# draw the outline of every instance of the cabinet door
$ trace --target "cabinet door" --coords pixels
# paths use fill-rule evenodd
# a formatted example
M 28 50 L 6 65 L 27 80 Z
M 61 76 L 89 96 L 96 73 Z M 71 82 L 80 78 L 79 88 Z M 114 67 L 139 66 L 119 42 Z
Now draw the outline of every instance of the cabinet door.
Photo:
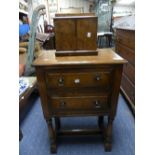
M 77 22 L 77 49 L 80 50 L 96 50 L 97 46 L 97 42 L 96 44 L 97 38 L 97 18 L 86 18 L 84 19 L 78 19 Z
M 56 50 L 60 51 L 61 50 L 75 50 L 76 48 L 76 39 L 75 32 L 76 30 L 75 21 L 71 19 L 57 19 L 54 21 L 55 25 L 56 45 Z

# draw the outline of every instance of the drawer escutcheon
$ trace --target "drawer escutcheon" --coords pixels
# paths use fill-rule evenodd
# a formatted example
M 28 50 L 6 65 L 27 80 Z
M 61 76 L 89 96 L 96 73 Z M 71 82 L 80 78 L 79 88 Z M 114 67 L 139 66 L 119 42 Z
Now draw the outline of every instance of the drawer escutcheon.
M 74 82 L 75 84 L 79 84 L 80 83 L 80 79 L 75 79 Z
M 100 101 L 96 100 L 95 99 L 94 106 L 95 104 L 95 108 L 101 108 L 101 104 Z
M 64 78 L 62 77 L 61 76 L 58 80 L 58 85 L 60 86 L 64 86 Z
M 65 107 L 66 103 L 64 101 L 60 101 L 60 107 L 63 108 Z

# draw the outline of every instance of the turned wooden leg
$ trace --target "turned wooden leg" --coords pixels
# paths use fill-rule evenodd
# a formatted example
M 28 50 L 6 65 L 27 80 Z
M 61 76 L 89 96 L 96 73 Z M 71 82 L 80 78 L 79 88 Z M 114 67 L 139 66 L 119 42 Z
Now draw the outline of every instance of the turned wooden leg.
M 103 124 L 103 116 L 99 116 L 98 119 L 98 124 L 99 128 L 102 128 Z
M 56 132 L 53 126 L 52 119 L 47 119 L 49 120 L 46 120 L 48 127 L 49 135 L 51 143 L 51 149 L 50 147 L 51 153 L 56 153 L 57 146 L 56 145 Z
M 109 117 L 108 118 L 108 123 L 106 129 L 105 137 L 104 140 L 104 144 L 105 150 L 106 152 L 110 152 L 112 148 L 112 127 L 113 119 Z
M 55 122 L 56 128 L 58 131 L 61 127 L 60 117 L 59 119 L 59 117 L 55 117 Z

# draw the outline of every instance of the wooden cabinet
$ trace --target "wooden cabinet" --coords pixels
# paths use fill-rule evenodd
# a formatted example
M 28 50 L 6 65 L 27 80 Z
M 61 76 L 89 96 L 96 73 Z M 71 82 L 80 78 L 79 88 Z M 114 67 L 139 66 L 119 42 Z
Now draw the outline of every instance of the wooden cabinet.
M 68 133 L 71 134 L 78 134 L 82 133 L 88 134 L 93 133 L 104 133 L 105 137 L 104 142 L 106 151 L 110 151 L 112 144 L 112 123 L 114 119 L 116 114 L 117 104 L 120 87 L 123 65 L 126 61 L 110 49 L 103 49 L 98 51 L 98 55 L 94 56 L 75 56 L 55 57 L 55 53 L 52 51 L 47 51 L 34 61 L 33 65 L 35 66 L 39 89 L 40 93 L 43 112 L 48 126 L 50 137 L 52 139 L 51 148 L 51 152 L 56 152 L 57 143 L 57 134 L 63 135 Z M 73 117 L 75 116 L 98 116 L 98 123 L 99 127 L 93 130 L 87 129 L 64 130 L 61 128 L 60 117 Z M 105 127 L 103 122 L 106 117 L 103 116 L 108 116 L 108 123 Z
M 56 43 L 56 50 L 59 51 L 68 50 L 66 51 L 73 50 L 96 50 L 97 48 L 97 17 L 95 16 L 67 16 L 63 17 L 55 17 L 54 20 L 55 31 Z
M 124 65 L 123 74 L 121 85 L 121 89 L 126 98 L 129 102 L 129 103 L 132 108 L 132 109 L 134 113 L 135 105 L 135 30 L 121 29 L 116 29 L 116 52 L 120 55 L 127 60 L 128 60 L 128 64 Z

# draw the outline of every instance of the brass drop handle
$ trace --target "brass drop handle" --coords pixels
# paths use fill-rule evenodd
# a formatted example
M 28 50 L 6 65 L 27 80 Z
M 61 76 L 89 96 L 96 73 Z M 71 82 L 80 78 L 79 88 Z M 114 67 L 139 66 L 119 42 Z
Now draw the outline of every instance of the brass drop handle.
M 97 108 L 101 108 L 101 105 L 99 101 L 97 100 L 96 99 L 94 103 L 96 109 Z
M 101 79 L 100 75 L 96 75 L 95 78 L 96 81 L 99 81 Z
M 64 108 L 64 107 L 66 103 L 64 101 L 60 101 L 60 107 L 63 108 Z
M 122 41 L 121 38 L 117 38 L 117 41 L 120 42 Z
M 63 86 L 64 84 L 64 78 L 62 77 L 61 76 L 58 80 L 59 86 Z

